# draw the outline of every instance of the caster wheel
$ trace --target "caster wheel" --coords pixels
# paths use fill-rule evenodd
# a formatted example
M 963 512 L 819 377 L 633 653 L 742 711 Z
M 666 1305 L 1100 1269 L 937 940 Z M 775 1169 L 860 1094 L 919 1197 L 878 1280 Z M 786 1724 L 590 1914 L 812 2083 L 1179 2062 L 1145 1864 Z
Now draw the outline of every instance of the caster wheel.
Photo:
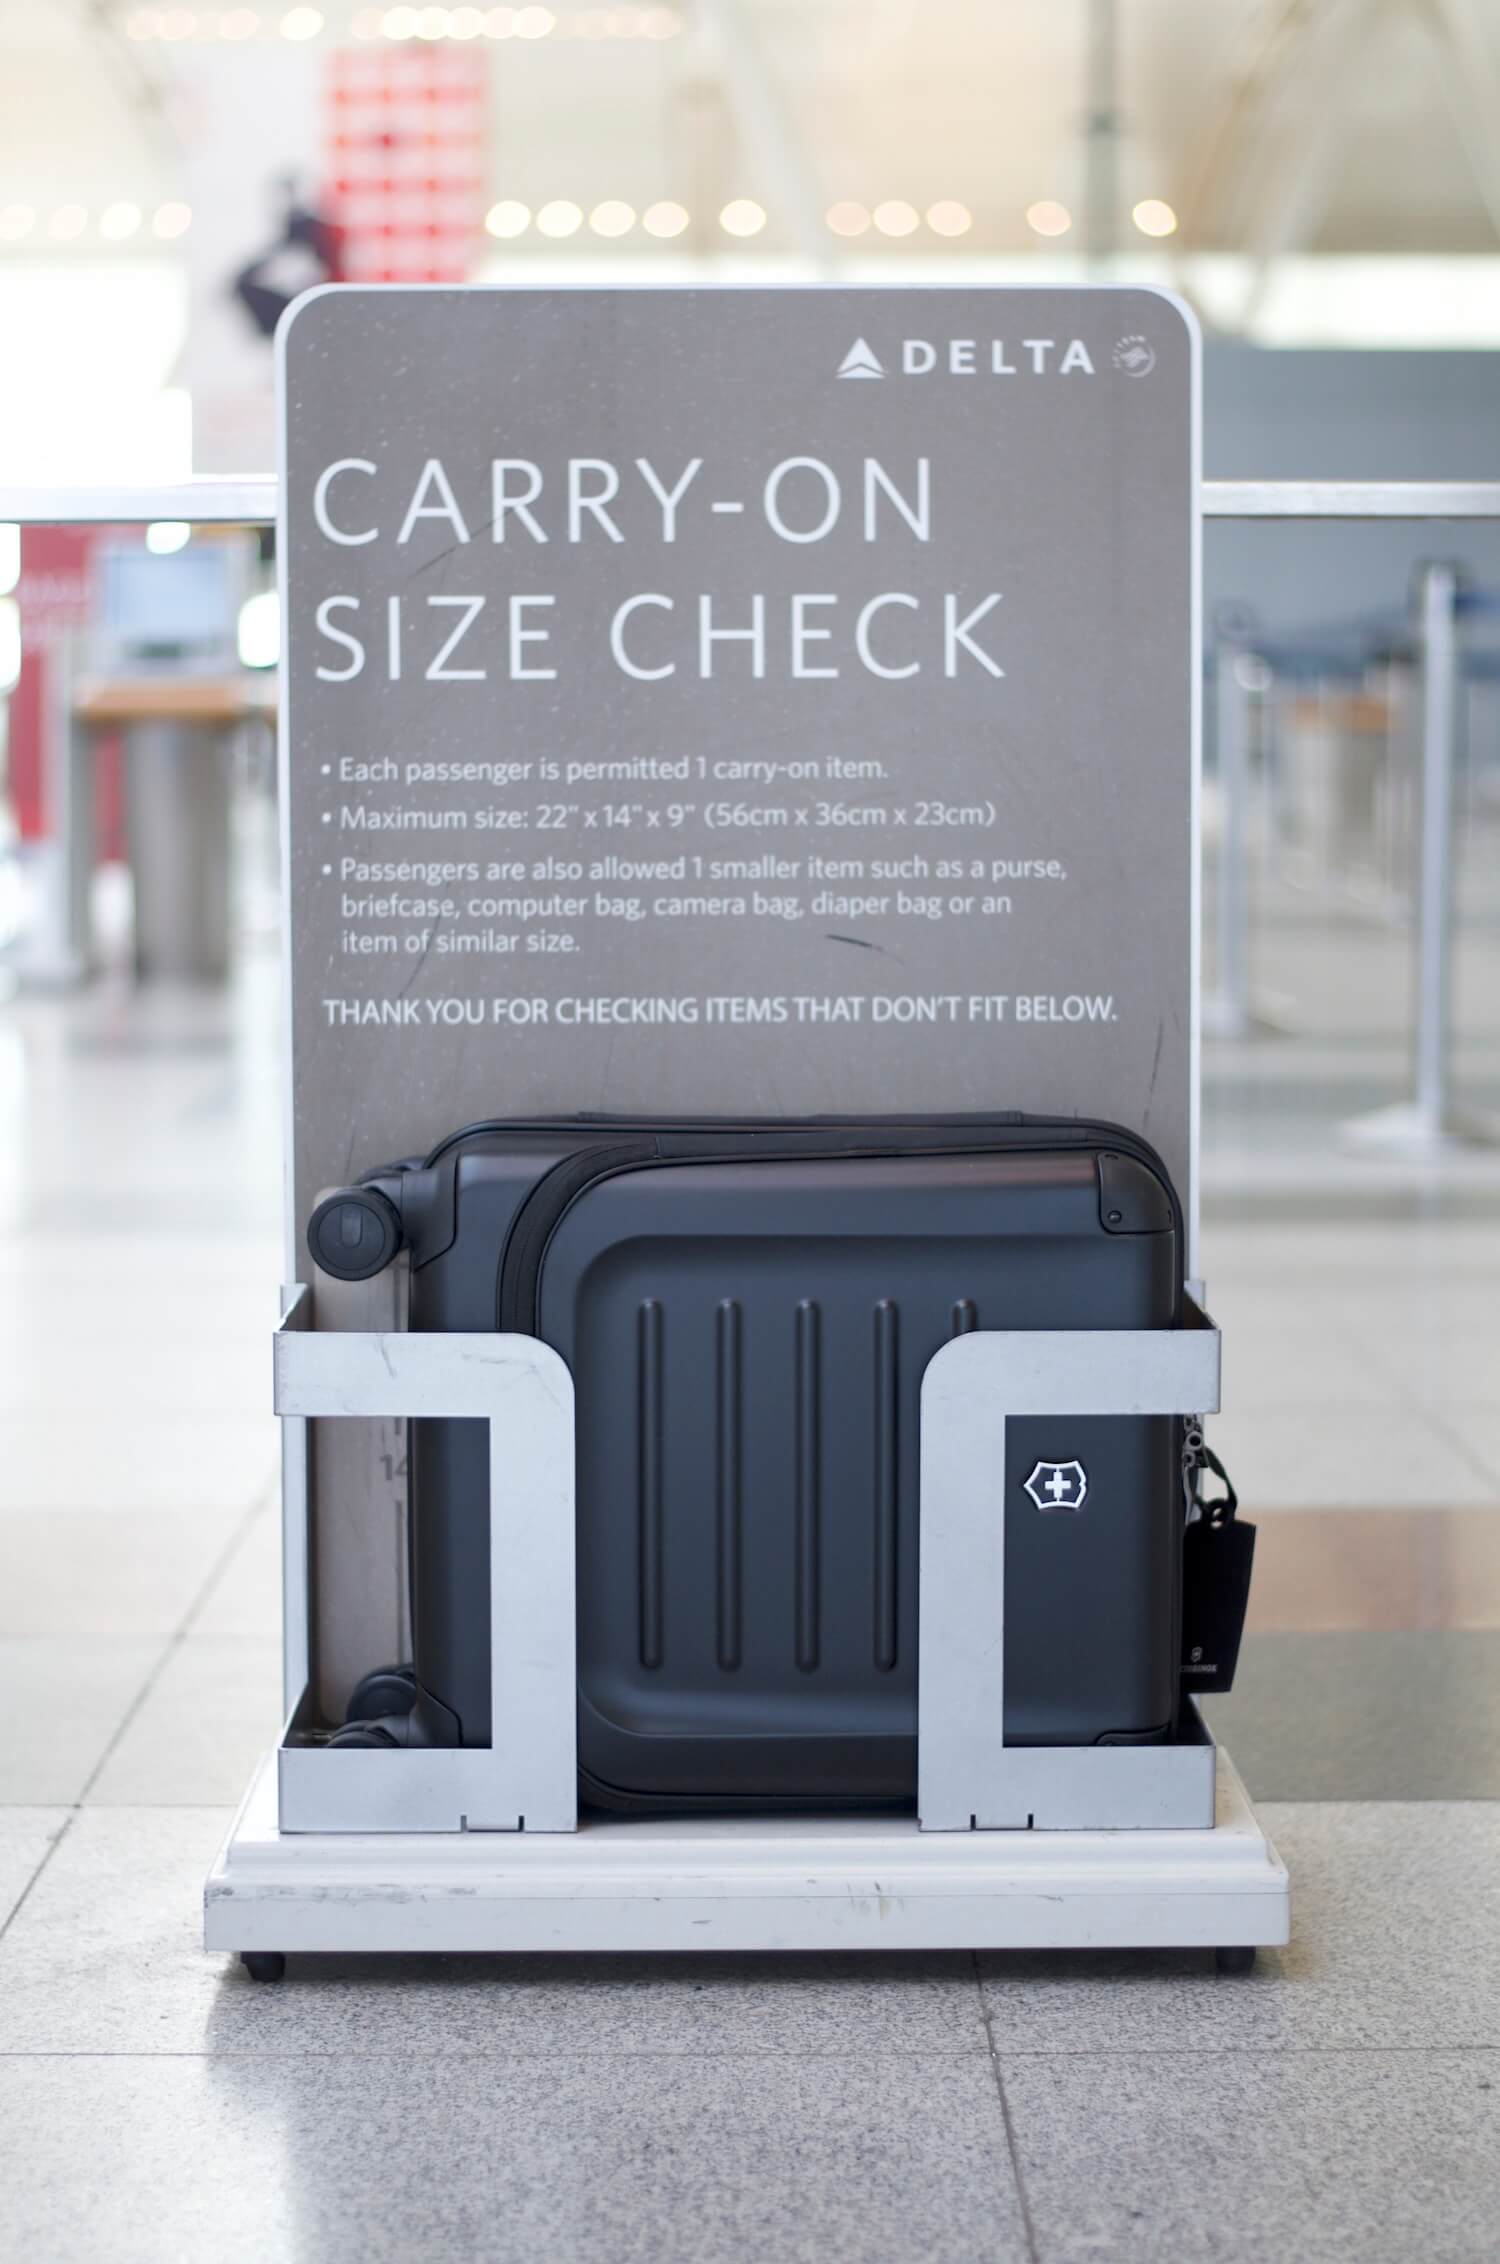
M 1243 1975 L 1253 1971 L 1258 1951 L 1253 1945 L 1219 1946 L 1215 1952 L 1216 1970 L 1223 1975 Z
M 328 1741 L 329 1749 L 349 1750 L 354 1749 L 397 1749 L 397 1740 L 391 1733 L 375 1723 L 352 1722 L 335 1731 Z
M 265 1951 L 248 1951 L 240 1953 L 241 1962 L 251 1980 L 260 1983 L 279 1982 L 284 1977 L 286 1961 L 284 1953 Z
M 351 1723 L 370 1721 L 385 1716 L 409 1713 L 416 1700 L 417 1686 L 414 1670 L 410 1666 L 394 1665 L 375 1670 L 361 1678 L 350 1695 L 346 1711 L 346 1722 Z

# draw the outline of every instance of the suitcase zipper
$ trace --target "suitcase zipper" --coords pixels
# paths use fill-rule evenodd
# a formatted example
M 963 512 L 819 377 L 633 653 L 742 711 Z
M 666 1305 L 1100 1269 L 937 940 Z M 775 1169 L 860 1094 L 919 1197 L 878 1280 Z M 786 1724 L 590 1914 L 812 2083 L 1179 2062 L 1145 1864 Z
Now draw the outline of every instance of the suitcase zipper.
M 1013 1113 L 1004 1116 L 913 1119 L 811 1119 L 759 1126 L 731 1120 L 667 1120 L 649 1130 L 630 1120 L 594 1120 L 615 1130 L 639 1129 L 644 1136 L 633 1142 L 589 1141 L 543 1176 L 523 1204 L 504 1249 L 497 1286 L 497 1329 L 535 1333 L 539 1283 L 548 1243 L 573 1203 L 600 1180 L 633 1170 L 692 1160 L 714 1163 L 772 1160 L 810 1154 L 844 1160 L 974 1154 L 1043 1152 L 1058 1148 L 1127 1153 L 1147 1164 L 1168 1194 L 1179 1251 L 1183 1233 L 1180 1203 L 1158 1155 L 1148 1142 L 1118 1126 L 1091 1120 L 1052 1120 Z M 495 1121 L 453 1136 L 433 1151 L 429 1165 L 456 1142 L 488 1133 L 583 1130 L 586 1119 L 554 1122 Z M 909 1144 L 869 1137 L 883 1129 L 918 1134 Z M 975 1136 L 970 1139 L 930 1140 L 919 1135 L 944 1129 Z M 838 1145 L 838 1134 L 865 1134 Z

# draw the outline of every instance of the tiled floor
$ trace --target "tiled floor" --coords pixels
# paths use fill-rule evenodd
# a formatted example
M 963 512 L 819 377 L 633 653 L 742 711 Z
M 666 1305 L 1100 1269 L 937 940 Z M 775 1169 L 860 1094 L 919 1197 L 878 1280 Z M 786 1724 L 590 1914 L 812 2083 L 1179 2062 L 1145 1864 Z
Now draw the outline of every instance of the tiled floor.
M 1440 1179 L 1347 1162 L 1333 1125 L 1400 1079 L 1400 1035 L 1367 1009 L 1338 1021 L 1370 958 L 1341 932 L 1278 938 L 1267 974 L 1301 995 L 1307 1036 L 1213 1053 L 1207 1120 L 1204 1266 L 1226 1338 L 1227 1411 L 1213 1432 L 1261 1529 L 1261 1570 L 1238 1690 L 1214 1710 L 1294 1876 L 1294 1941 L 1240 1981 L 1191 1956 L 304 1961 L 274 1990 L 199 1949 L 201 1879 L 278 1710 L 277 1569 L 267 1334 L 280 1270 L 273 970 L 253 961 L 228 1001 L 99 993 L 0 1008 L 0 1663 L 10 1707 L 0 1754 L 0 2257 L 59 2259 L 507 2260 L 567 2264 L 770 2258 L 837 2264 L 1092 2259 L 1490 2259 L 1500 2200 L 1500 1165 L 1480 1157 Z M 1493 1073 L 1493 1032 L 1479 1015 L 1464 1044 L 1480 1084 Z

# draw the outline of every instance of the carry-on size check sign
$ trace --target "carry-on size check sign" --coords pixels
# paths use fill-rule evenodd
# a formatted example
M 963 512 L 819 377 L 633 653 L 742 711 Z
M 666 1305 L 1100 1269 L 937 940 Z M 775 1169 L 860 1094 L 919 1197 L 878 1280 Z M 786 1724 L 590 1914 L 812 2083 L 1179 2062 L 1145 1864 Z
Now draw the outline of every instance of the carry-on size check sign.
M 335 290 L 308 295 L 284 325 L 285 756 L 293 920 L 294 1210 L 299 1233 L 319 1189 L 498 1112 L 794 1113 L 1014 1108 L 1115 1118 L 1154 1142 L 1190 1205 L 1196 340 L 1177 302 L 1147 290 Z

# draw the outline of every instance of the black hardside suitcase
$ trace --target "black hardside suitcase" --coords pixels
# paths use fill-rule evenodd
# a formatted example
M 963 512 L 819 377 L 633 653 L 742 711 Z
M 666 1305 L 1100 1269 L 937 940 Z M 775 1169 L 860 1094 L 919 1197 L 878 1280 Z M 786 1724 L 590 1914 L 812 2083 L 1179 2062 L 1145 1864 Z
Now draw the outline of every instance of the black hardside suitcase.
M 1183 1265 L 1181 1212 L 1160 1161 L 1144 1142 L 1111 1125 L 1000 1116 L 909 1120 L 493 1122 L 458 1133 L 421 1162 L 390 1167 L 323 1201 L 308 1228 L 313 1255 L 330 1273 L 362 1279 L 407 1248 L 413 1330 L 534 1332 L 568 1362 L 577 1390 L 579 1753 L 584 1797 L 617 1809 L 908 1802 L 915 1794 L 918 1407 L 925 1364 L 950 1335 L 972 1329 L 1155 1329 L 1180 1323 Z M 1005 1736 L 1013 1743 L 1143 1742 L 1171 1735 L 1178 1710 L 1183 1519 L 1182 1427 L 1173 1417 L 1015 1420 L 1007 1445 Z M 488 1446 L 481 1422 L 413 1423 L 409 1462 L 413 1666 L 404 1677 L 411 1713 L 343 1732 L 342 1742 L 489 1743 Z M 401 1680 L 380 1674 L 352 1712 L 388 1708 Z

